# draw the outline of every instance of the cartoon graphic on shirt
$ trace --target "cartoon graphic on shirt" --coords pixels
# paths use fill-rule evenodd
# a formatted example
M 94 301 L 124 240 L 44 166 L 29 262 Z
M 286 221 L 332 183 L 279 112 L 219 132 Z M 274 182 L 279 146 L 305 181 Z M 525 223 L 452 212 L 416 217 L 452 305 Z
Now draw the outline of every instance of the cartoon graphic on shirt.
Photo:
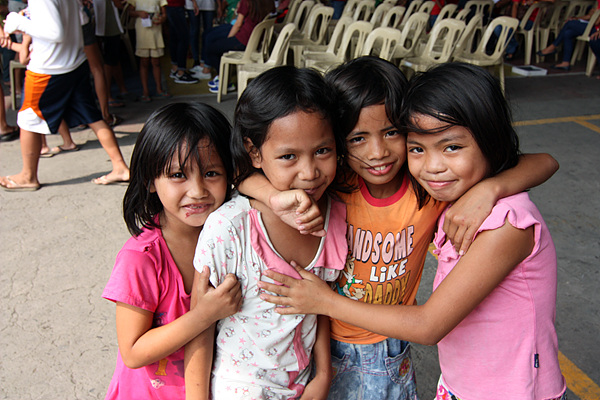
M 335 284 L 336 289 L 338 293 L 355 300 L 359 300 L 363 298 L 365 294 L 365 286 L 360 279 L 356 279 L 356 275 L 354 273 L 355 265 L 355 261 L 354 257 L 348 256 L 344 270 L 341 273 L 341 278 Z M 345 283 L 341 287 L 340 283 L 345 277 Z

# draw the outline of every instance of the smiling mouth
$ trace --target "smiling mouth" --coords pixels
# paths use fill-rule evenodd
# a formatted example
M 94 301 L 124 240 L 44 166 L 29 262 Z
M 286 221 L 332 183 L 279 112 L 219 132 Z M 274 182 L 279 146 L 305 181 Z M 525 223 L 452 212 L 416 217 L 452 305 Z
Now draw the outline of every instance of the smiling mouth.
M 383 175 L 388 173 L 392 168 L 392 164 L 385 164 L 387 165 L 375 166 L 369 167 L 368 170 L 371 174 L 376 175 Z

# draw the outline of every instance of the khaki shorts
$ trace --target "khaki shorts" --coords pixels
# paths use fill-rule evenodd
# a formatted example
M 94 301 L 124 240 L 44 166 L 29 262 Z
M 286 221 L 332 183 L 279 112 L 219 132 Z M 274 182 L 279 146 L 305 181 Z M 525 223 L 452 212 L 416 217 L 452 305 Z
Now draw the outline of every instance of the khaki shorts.
M 135 54 L 137 56 L 143 58 L 159 58 L 163 56 L 164 54 L 164 48 L 159 48 L 161 49 L 136 49 Z

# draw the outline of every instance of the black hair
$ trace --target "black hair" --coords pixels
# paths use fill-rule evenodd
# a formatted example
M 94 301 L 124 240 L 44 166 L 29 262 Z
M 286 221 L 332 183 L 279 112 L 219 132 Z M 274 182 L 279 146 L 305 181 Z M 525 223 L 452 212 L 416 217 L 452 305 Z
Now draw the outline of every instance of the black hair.
M 397 128 L 401 127 L 400 111 L 402 99 L 408 83 L 406 77 L 398 67 L 388 61 L 372 56 L 363 56 L 345 63 L 327 73 L 325 77 L 327 84 L 331 87 L 336 99 L 340 125 L 338 131 L 345 146 L 347 137 L 357 124 L 362 109 L 376 105 L 384 105 L 388 119 Z M 338 181 L 348 181 L 348 176 L 353 173 L 347 163 L 343 163 L 342 168 L 338 168 Z
M 462 126 L 469 130 L 490 166 L 490 177 L 516 165 L 520 154 L 518 137 L 512 125 L 511 111 L 498 80 L 483 68 L 463 63 L 446 63 L 435 67 L 424 73 L 416 76 L 411 80 L 402 105 L 402 123 L 407 131 L 423 134 L 440 132 L 452 126 Z M 422 130 L 413 120 L 416 115 L 423 115 L 435 118 L 447 125 L 433 131 Z M 423 188 L 415 184 L 420 207 L 427 203 L 429 196 Z
M 338 126 L 334 99 L 322 76 L 315 70 L 290 66 L 279 66 L 266 71 L 250 82 L 237 103 L 234 116 L 234 124 L 231 145 L 231 151 L 236 173 L 233 184 L 237 185 L 254 173 L 262 171 L 253 167 L 250 155 L 244 144 L 248 138 L 259 151 L 267 139 L 268 131 L 274 121 L 299 111 L 310 113 L 317 113 L 330 125 L 334 135 L 338 157 L 344 153 L 344 143 L 335 132 Z
M 206 138 L 213 145 L 225 168 L 227 183 L 227 200 L 230 195 L 233 170 L 229 145 L 231 133 L 231 126 L 225 116 L 211 106 L 201 103 L 171 103 L 158 109 L 151 114 L 138 136 L 132 155 L 130 166 L 131 172 L 130 182 L 123 199 L 123 216 L 129 231 L 134 236 L 140 235 L 142 228 L 160 228 L 156 217 L 164 208 L 156 193 L 150 191 L 154 180 L 170 170 L 173 157 L 178 154 L 180 167 L 184 169 L 187 162 L 195 162 L 202 167 L 198 145 L 200 141 Z

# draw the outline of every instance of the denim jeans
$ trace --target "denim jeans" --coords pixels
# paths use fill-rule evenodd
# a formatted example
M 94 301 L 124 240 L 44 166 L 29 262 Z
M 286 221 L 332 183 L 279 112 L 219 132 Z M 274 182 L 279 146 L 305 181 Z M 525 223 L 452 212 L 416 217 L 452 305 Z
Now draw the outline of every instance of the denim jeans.
M 395 339 L 389 338 L 381 342 L 365 345 L 344 343 L 331 339 L 332 364 L 334 369 L 334 375 L 328 399 L 333 400 L 369 400 L 393 399 L 398 400 L 417 400 L 417 396 L 415 375 L 410 354 L 410 343 Z
M 189 38 L 187 26 L 185 10 L 184 7 L 175 7 L 167 6 L 166 8 L 169 27 L 169 48 L 172 65 L 177 65 L 179 70 L 186 70 L 187 55 L 189 43 Z
M 202 42 L 202 49 L 205 46 L 207 34 L 212 29 L 212 25 L 215 14 L 215 11 L 199 11 L 198 15 L 195 15 L 193 10 L 186 10 L 189 22 L 189 39 L 192 56 L 194 61 L 194 65 L 198 65 L 203 59 L 201 60 L 199 48 Z M 202 37 L 200 40 L 200 25 L 203 29 Z
M 555 46 L 559 46 L 562 42 L 563 46 L 563 62 L 570 62 L 574 49 L 575 45 L 576 37 L 582 35 L 587 26 L 588 22 L 583 22 L 579 20 L 570 20 L 572 21 L 567 21 L 559 33 L 559 34 L 553 43 Z M 594 30 L 592 28 L 592 33 Z
M 226 52 L 234 50 L 244 50 L 246 46 L 241 43 L 235 36 L 230 38 L 227 37 L 232 27 L 230 24 L 223 24 L 212 29 L 208 34 L 206 38 L 206 44 L 202 50 L 202 58 L 205 62 L 205 65 L 212 67 L 219 71 L 221 56 Z

